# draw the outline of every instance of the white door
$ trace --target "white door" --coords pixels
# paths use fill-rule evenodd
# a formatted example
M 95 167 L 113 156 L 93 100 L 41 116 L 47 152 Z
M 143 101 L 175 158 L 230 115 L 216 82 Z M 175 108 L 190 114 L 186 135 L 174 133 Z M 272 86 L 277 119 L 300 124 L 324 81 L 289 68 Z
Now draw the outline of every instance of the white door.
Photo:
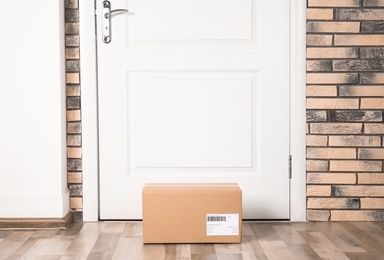
M 111 15 L 111 43 L 104 43 L 102 39 L 107 27 L 102 24 L 103 8 L 102 0 L 97 0 L 98 41 L 100 190 L 100 219 L 141 219 L 141 193 L 144 183 L 214 183 L 237 182 L 243 191 L 243 218 L 248 219 L 289 219 L 289 177 L 288 171 L 289 135 L 289 0 L 110 0 L 111 9 L 128 9 L 130 13 L 117 12 Z

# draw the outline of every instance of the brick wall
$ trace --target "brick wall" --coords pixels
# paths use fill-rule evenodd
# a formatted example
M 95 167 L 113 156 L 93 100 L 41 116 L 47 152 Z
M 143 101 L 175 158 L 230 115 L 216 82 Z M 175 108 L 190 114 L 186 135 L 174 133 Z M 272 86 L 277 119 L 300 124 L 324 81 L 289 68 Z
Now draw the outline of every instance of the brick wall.
M 383 116 L 384 100 L 384 0 L 308 0 L 307 17 L 307 176 L 307 219 L 315 221 L 350 221 L 384 221 L 384 174 L 383 170 L 384 150 L 383 136 L 384 132 Z
M 80 64 L 79 31 L 79 19 L 78 0 L 65 0 L 65 32 L 66 36 L 65 40 L 66 48 L 66 87 L 67 103 L 67 152 L 68 184 L 70 192 L 70 206 L 71 210 L 74 214 L 75 221 L 82 221 L 82 168 L 81 127 L 81 111 Z

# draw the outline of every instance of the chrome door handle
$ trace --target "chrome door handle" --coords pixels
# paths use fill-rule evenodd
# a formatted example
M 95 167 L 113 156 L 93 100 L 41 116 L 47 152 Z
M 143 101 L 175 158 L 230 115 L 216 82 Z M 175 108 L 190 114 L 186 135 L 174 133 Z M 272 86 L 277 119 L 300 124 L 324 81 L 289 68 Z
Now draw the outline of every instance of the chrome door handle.
M 107 0 L 106 0 L 102 2 L 102 32 L 102 39 L 104 43 L 110 43 L 111 41 L 111 19 L 112 15 L 120 13 L 129 13 L 129 10 L 125 9 L 119 9 L 111 10 L 111 3 Z
M 110 11 L 104 14 L 104 17 L 107 19 L 109 19 L 110 16 L 116 13 L 119 13 L 124 12 L 128 13 L 130 11 L 127 9 L 116 9 L 111 11 Z

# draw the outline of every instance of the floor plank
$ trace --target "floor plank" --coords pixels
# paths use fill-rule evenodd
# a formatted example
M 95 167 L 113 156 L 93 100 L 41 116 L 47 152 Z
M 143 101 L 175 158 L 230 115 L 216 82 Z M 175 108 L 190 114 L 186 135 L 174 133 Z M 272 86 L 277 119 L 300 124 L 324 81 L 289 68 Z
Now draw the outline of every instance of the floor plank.
M 154 244 L 144 245 L 142 238 L 142 222 L 90 222 L 75 224 L 67 230 L 0 230 L 0 259 L 42 259 L 46 260 L 95 259 L 118 259 L 149 260 L 153 259 L 178 260 L 234 260 L 313 259 L 317 260 L 322 259 L 360 259 L 384 259 L 384 223 L 378 222 L 309 222 L 301 223 L 279 222 L 243 222 L 242 244 Z

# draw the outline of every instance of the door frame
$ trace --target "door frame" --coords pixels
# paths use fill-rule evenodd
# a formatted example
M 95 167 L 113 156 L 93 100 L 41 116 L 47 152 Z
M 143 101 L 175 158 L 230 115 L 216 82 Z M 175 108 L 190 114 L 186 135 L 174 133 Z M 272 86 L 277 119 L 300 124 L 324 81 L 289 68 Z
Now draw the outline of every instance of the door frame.
M 96 26 L 95 21 L 95 5 L 94 1 L 84 0 L 79 0 L 80 30 L 81 75 L 82 123 L 83 181 L 83 221 L 99 221 L 99 189 L 98 166 L 98 126 L 97 81 L 97 66 L 95 30 Z M 292 156 L 292 177 L 290 180 L 290 221 L 306 221 L 306 118 L 305 114 L 306 108 L 305 98 L 306 70 L 306 0 L 290 0 L 290 130 L 290 153 Z M 287 170 L 288 168 L 288 157 L 287 159 Z

